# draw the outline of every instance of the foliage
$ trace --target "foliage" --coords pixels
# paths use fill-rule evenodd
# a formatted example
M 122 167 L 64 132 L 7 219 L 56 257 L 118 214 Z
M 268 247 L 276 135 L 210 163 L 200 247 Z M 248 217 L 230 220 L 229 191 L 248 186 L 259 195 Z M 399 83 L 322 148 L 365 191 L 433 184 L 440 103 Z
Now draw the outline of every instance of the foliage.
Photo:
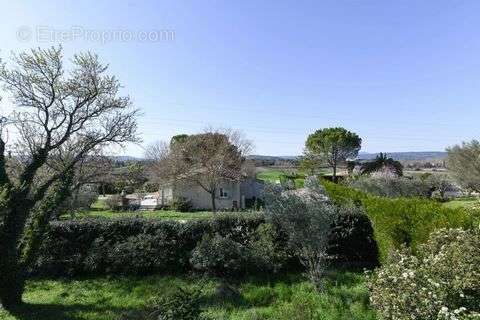
M 96 201 L 98 197 L 97 188 L 91 185 L 85 185 L 74 191 L 72 195 L 65 200 L 60 206 L 58 210 L 60 212 L 68 212 L 72 215 L 79 212 L 84 212 L 90 210 L 91 206 Z
M 360 176 L 348 182 L 349 186 L 367 193 L 378 196 L 395 198 L 398 197 L 430 197 L 433 187 L 429 182 L 418 178 L 412 178 L 400 177 L 389 172 L 377 172 L 369 176 Z
M 156 272 L 185 272 L 191 268 L 189 261 L 192 252 L 205 234 L 218 234 L 244 246 L 252 239 L 258 226 L 265 221 L 261 215 L 245 213 L 241 215 L 232 214 L 220 215 L 214 219 L 200 219 L 183 223 L 179 222 L 137 218 L 111 219 L 87 219 L 51 222 L 41 255 L 37 261 L 35 272 L 52 275 L 61 274 L 114 274 L 118 273 L 129 274 L 140 274 Z
M 480 314 L 480 232 L 476 231 L 467 231 L 460 229 L 440 229 L 432 234 L 427 243 L 419 247 L 417 256 L 413 256 L 407 249 L 393 252 L 385 265 L 370 276 L 369 283 L 372 305 L 384 319 L 400 320 L 415 319 L 429 320 L 442 319 L 451 319 L 449 313 L 454 316 L 470 316 L 476 312 L 477 318 Z
M 287 262 L 292 258 L 285 245 L 285 237 L 273 224 L 267 223 L 262 223 L 257 229 L 255 233 L 250 247 L 252 259 L 252 263 L 260 270 L 266 273 L 270 272 L 275 274 L 282 270 Z
M 315 133 L 309 135 L 305 144 L 306 148 L 306 157 L 310 163 L 319 160 L 326 162 L 333 168 L 333 179 L 336 180 L 336 172 L 338 164 L 345 161 L 350 158 L 354 158 L 357 156 L 360 149 L 362 140 L 358 135 L 343 128 L 337 127 L 317 130 Z
M 216 212 L 216 201 L 221 184 L 226 182 L 240 182 L 244 177 L 245 156 L 250 151 L 250 142 L 244 139 L 239 132 L 228 130 L 211 130 L 202 133 L 173 139 L 169 147 L 159 148 L 152 148 L 149 153 L 148 158 L 153 159 L 151 171 L 158 181 L 198 186 L 211 196 L 212 211 Z M 152 154 L 156 149 L 159 154 Z
M 113 211 L 118 211 L 122 210 L 122 197 L 119 195 L 109 195 L 104 201 L 105 206 L 109 209 Z
M 392 157 L 388 158 L 387 153 L 381 153 L 372 161 L 367 162 L 362 164 L 361 171 L 362 174 L 370 174 L 379 171 L 387 170 L 393 173 L 398 176 L 403 176 L 403 165 L 399 161 L 395 161 Z
M 290 191 L 285 191 L 281 188 L 273 186 L 267 191 L 265 196 L 266 206 L 266 215 L 269 220 L 287 235 L 287 242 L 289 246 L 299 258 L 306 269 L 309 278 L 319 290 L 322 289 L 322 282 L 328 263 L 331 258 L 328 253 L 329 243 L 333 228 L 338 219 L 337 213 L 334 207 L 327 203 L 323 190 L 309 184 L 305 194 L 300 194 Z
M 190 261 L 194 269 L 215 275 L 224 277 L 258 273 L 258 274 L 269 273 L 275 274 L 282 270 L 288 261 L 292 258 L 286 247 L 286 239 L 279 234 L 274 225 L 267 223 L 261 223 L 253 234 L 244 242 L 235 241 L 227 236 L 205 234 L 200 242 L 192 253 Z
M 436 174 L 432 174 L 423 179 L 431 186 L 432 194 L 432 198 L 438 199 L 440 201 L 445 201 L 449 200 L 446 192 L 453 190 L 459 190 L 453 183 L 449 177 L 445 175 Z
M 374 238 L 374 233 L 371 221 L 365 213 L 362 207 L 349 204 L 350 205 L 338 207 L 339 215 L 337 223 L 334 225 L 332 234 L 330 238 L 330 242 L 328 252 L 331 256 L 336 258 L 333 261 L 336 266 L 347 267 L 372 268 L 379 264 L 379 252 L 377 244 Z
M 143 191 L 147 193 L 153 193 L 158 191 L 159 189 L 159 185 L 158 183 L 150 182 L 146 182 L 143 186 Z
M 153 310 L 150 314 L 150 318 L 153 320 L 199 320 L 207 318 L 201 315 L 201 291 L 198 289 L 191 289 L 178 287 L 173 293 L 161 297 L 153 302 Z
M 177 197 L 170 203 L 169 207 L 173 210 L 181 212 L 190 212 L 193 210 L 193 206 L 189 199 Z
M 6 92 L 12 99 L 12 111 L 0 118 L 0 188 L 8 193 L 5 197 L 6 202 L 2 209 L 3 222 L 0 228 L 0 300 L 6 309 L 16 308 L 22 304 L 22 296 L 27 272 L 37 258 L 49 221 L 55 217 L 60 206 L 70 195 L 72 190 L 86 183 L 81 174 L 86 173 L 85 166 L 111 144 L 122 145 L 128 142 L 138 142 L 136 121 L 139 110 L 134 109 L 128 96 L 120 96 L 120 82 L 113 76 L 107 73 L 108 66 L 101 63 L 96 55 L 88 53 L 74 55 L 66 71 L 61 47 L 46 49 L 36 49 L 12 56 L 12 64 L 0 64 L 0 81 Z M 6 165 L 5 154 L 7 148 L 12 160 L 15 166 Z M 5 133 L 13 129 L 16 138 L 8 142 Z
M 476 140 L 472 140 L 471 142 L 464 142 L 460 145 L 456 145 L 447 149 L 448 154 L 446 162 L 446 165 L 448 169 L 452 174 L 455 180 L 460 186 L 473 191 L 480 192 L 480 165 L 479 161 L 480 155 L 480 142 Z
M 436 201 L 417 198 L 398 198 L 394 199 L 369 195 L 358 190 L 326 181 L 322 181 L 330 197 L 338 204 L 354 204 L 363 206 L 374 228 L 374 236 L 379 249 L 380 261 L 385 261 L 391 249 L 397 249 L 404 245 L 410 246 L 415 253 L 417 246 L 426 242 L 431 232 L 440 228 L 461 228 L 469 229 L 476 228 L 480 223 L 480 217 L 477 212 L 462 208 L 449 208 Z
M 171 219 L 159 219 L 132 217 L 118 218 L 89 218 L 62 220 L 51 223 L 45 233 L 46 237 L 39 257 L 31 272 L 48 276 L 65 275 L 117 274 L 180 273 L 192 270 L 190 259 L 194 250 L 206 234 L 219 236 L 227 239 L 242 249 L 248 259 L 247 264 L 243 266 L 234 266 L 233 270 L 227 270 L 226 274 L 232 274 L 237 267 L 242 273 L 271 274 L 299 264 L 286 246 L 287 236 L 277 227 L 266 223 L 263 214 L 243 212 L 245 213 L 211 214 L 200 219 L 192 217 L 201 213 L 192 213 L 190 219 L 179 217 L 180 222 Z M 372 239 L 370 222 L 361 215 L 351 212 L 351 216 L 343 214 L 338 225 L 333 227 L 332 235 L 329 246 L 330 253 L 340 265 L 350 265 L 358 267 L 368 267 L 376 264 L 377 249 Z
M 209 219 L 214 217 L 214 213 L 210 211 L 205 211 L 181 212 L 170 210 L 163 209 L 150 211 L 126 211 L 122 212 L 107 210 L 102 210 L 99 208 L 91 211 L 78 213 L 75 217 L 76 219 L 91 218 L 106 218 L 111 219 L 126 218 L 130 217 L 131 218 L 139 217 L 152 219 L 171 220 L 184 221 L 188 220 L 205 219 Z M 63 219 L 71 219 L 71 216 L 65 215 L 60 217 Z
M 244 275 L 249 268 L 251 261 L 250 251 L 246 245 L 235 241 L 230 238 L 222 236 L 218 234 L 213 235 L 205 234 L 200 242 L 193 251 L 190 261 L 194 269 L 220 276 Z

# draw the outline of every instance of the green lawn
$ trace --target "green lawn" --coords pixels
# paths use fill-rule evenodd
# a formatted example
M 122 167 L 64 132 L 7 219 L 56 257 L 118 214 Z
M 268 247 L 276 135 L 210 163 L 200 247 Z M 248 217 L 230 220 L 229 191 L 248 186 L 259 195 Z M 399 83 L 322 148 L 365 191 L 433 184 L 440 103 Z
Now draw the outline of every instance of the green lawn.
M 29 303 L 18 317 L 14 317 L 0 310 L 0 319 L 5 320 L 23 319 L 50 320 L 80 319 L 87 320 L 117 320 L 121 314 L 143 309 L 152 298 L 167 294 L 177 286 L 196 288 L 201 288 L 203 305 L 206 314 L 212 319 L 248 320 L 255 319 L 298 320 L 315 319 L 334 320 L 375 319 L 375 314 L 368 308 L 368 292 L 364 285 L 364 275 L 347 272 L 334 272 L 328 278 L 325 292 L 321 294 L 316 293 L 311 285 L 297 276 L 284 276 L 281 280 L 251 279 L 236 284 L 241 296 L 234 298 L 221 298 L 214 293 L 219 280 L 187 277 L 161 276 L 103 278 L 68 280 L 30 280 L 24 298 Z
M 257 173 L 257 179 L 272 183 L 279 183 L 280 179 L 286 174 L 283 171 L 279 170 L 272 169 L 268 169 Z
M 480 199 L 476 197 L 468 197 L 464 198 L 461 198 L 449 201 L 445 203 L 444 202 L 444 206 L 454 209 L 462 207 L 472 209 L 480 209 Z
M 262 180 L 266 182 L 273 183 L 280 183 L 281 179 L 285 177 L 287 175 L 284 171 L 275 169 L 266 169 L 257 173 L 257 179 Z M 296 188 L 302 188 L 304 185 L 304 175 L 302 172 L 298 171 L 298 177 L 294 179 L 294 183 Z
M 76 218 L 97 217 L 110 218 L 137 217 L 172 220 L 180 220 L 182 221 L 198 219 L 207 219 L 213 217 L 213 212 L 209 211 L 181 212 L 170 210 L 141 211 L 133 211 L 119 212 L 106 209 L 102 200 L 97 200 L 92 206 L 90 211 L 77 213 L 73 216 Z M 63 219 L 70 219 L 72 215 L 66 214 L 60 217 Z
M 75 218 L 96 217 L 112 218 L 133 217 L 139 217 L 160 219 L 175 220 L 184 220 L 205 219 L 212 218 L 214 213 L 209 211 L 187 212 L 182 212 L 167 210 L 143 211 L 123 212 L 119 212 L 108 210 L 91 209 L 91 211 L 79 213 L 75 213 Z M 67 214 L 62 216 L 62 219 L 69 219 L 71 216 Z

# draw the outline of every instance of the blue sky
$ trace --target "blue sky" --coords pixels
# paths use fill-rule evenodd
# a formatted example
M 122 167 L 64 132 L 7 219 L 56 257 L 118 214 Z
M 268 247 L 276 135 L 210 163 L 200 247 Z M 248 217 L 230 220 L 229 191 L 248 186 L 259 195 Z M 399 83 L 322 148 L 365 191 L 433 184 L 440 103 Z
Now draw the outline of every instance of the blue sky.
M 229 127 L 243 131 L 255 144 L 254 154 L 293 155 L 301 153 L 307 135 L 320 127 L 343 126 L 358 133 L 364 140 L 362 152 L 443 150 L 447 146 L 480 136 L 478 121 L 480 117 L 480 1 L 367 1 L 177 1 L 28 1 L 1 1 L 0 56 L 6 59 L 10 52 L 62 43 L 67 57 L 75 52 L 89 50 L 97 52 L 124 84 L 124 90 L 145 113 L 139 122 L 145 145 L 156 140 L 168 140 L 174 134 L 199 132 L 206 126 Z M 97 41 L 81 35 L 76 40 L 50 41 L 33 36 L 25 41 L 19 41 L 18 31 L 28 29 L 34 36 L 39 27 L 48 30 L 91 30 L 95 31 L 124 30 L 134 33 L 169 29 L 176 34 L 173 41 Z M 139 156 L 144 152 L 140 146 L 128 146 L 122 153 Z

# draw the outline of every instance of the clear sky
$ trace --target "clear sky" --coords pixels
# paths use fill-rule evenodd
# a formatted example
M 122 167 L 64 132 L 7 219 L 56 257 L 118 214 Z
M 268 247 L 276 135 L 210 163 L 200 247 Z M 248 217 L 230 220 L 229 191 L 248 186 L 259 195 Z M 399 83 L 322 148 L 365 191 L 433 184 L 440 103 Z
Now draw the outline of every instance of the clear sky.
M 63 44 L 66 57 L 77 51 L 91 50 L 97 52 L 124 84 L 124 90 L 144 112 L 139 124 L 145 144 L 157 140 L 169 140 L 173 134 L 198 132 L 208 125 L 239 129 L 255 143 L 255 154 L 294 155 L 301 153 L 307 135 L 316 129 L 331 126 L 343 126 L 358 133 L 364 140 L 362 152 L 443 150 L 446 146 L 480 136 L 478 123 L 480 118 L 480 1 L 333 0 L 329 1 L 182 1 L 176 0 L 152 1 L 66 1 L 0 0 L 0 56 L 7 58 L 12 50 L 17 52 L 33 47 Z M 97 33 L 111 34 L 112 30 L 120 30 L 136 36 L 159 30 L 173 30 L 174 37 L 158 41 L 118 39 L 103 42 L 94 38 Z M 139 156 L 143 154 L 142 147 L 130 146 L 121 153 Z M 68 36 L 46 39 L 45 32 L 65 31 Z M 73 29 L 77 35 L 75 39 L 67 38 Z

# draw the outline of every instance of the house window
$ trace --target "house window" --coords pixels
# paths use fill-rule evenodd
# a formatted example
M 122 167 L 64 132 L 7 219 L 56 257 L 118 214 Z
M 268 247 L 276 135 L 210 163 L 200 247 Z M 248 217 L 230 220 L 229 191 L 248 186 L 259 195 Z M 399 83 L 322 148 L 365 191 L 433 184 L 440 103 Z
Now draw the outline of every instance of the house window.
M 224 188 L 220 188 L 219 191 L 219 197 L 222 198 L 228 198 L 228 193 Z

